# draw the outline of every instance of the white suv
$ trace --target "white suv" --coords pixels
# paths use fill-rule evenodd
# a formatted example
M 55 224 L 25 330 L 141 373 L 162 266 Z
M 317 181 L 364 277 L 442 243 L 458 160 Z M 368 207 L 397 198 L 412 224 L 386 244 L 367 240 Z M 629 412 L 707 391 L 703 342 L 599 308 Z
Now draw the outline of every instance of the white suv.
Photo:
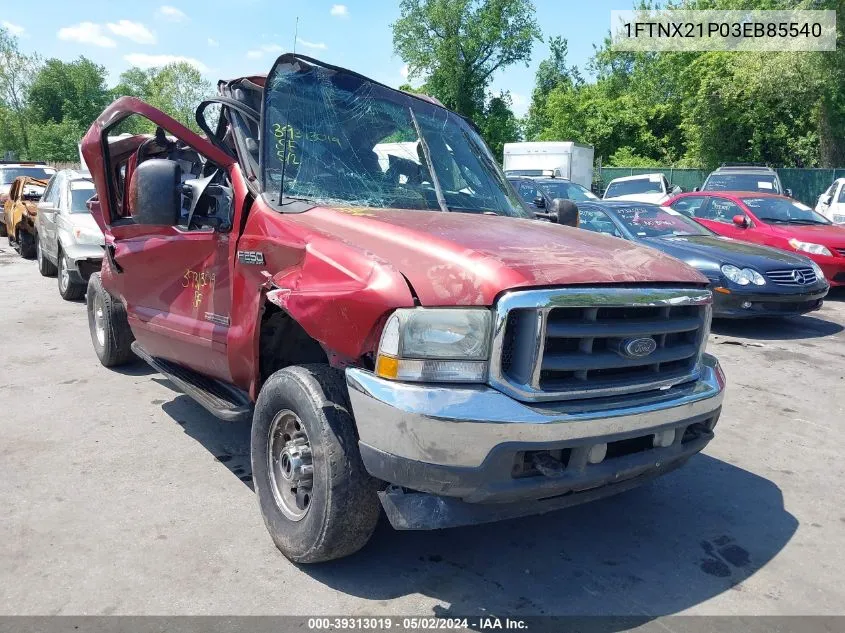
M 839 178 L 833 182 L 827 190 L 819 196 L 815 210 L 836 224 L 845 224 L 845 178 Z

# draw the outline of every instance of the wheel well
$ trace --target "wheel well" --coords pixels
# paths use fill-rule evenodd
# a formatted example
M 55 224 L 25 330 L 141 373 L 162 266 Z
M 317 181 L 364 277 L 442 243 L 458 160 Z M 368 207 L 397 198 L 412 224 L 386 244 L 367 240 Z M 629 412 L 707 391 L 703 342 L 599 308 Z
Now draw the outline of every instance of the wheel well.
M 328 363 L 328 357 L 320 344 L 308 335 L 302 327 L 288 314 L 276 306 L 268 302 L 262 317 L 259 344 L 259 364 L 261 384 L 276 371 L 288 366 L 315 363 Z

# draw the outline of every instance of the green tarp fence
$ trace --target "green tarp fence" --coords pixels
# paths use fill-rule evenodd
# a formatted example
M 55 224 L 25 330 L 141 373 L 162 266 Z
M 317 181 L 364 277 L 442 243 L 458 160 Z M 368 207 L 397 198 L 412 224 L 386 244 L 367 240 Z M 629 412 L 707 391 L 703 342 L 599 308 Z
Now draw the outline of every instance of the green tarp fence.
M 776 170 L 780 177 L 784 187 L 792 190 L 793 197 L 814 208 L 819 195 L 825 191 L 836 178 L 845 177 L 845 168 L 829 169 L 822 169 L 780 168 Z M 595 189 L 599 192 L 603 192 L 609 182 L 616 178 L 626 176 L 653 173 L 663 173 L 669 182 L 680 187 L 685 191 L 692 191 L 696 186 L 700 188 L 710 171 L 695 169 L 653 168 L 605 167 L 595 169 Z

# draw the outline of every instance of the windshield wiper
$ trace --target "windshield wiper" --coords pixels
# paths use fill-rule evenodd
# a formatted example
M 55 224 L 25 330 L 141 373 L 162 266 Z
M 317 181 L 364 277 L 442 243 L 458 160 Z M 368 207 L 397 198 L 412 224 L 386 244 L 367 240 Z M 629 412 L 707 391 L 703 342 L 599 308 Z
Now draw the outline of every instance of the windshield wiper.
M 827 222 L 821 222 L 816 220 L 810 219 L 791 219 L 787 221 L 788 223 L 799 224 L 823 225 L 827 224 Z
M 774 217 L 762 216 L 757 216 L 761 221 L 775 223 L 789 223 L 789 220 Z
M 422 133 L 421 128 L 411 107 L 408 107 L 409 111 L 422 148 L 427 167 L 431 175 L 436 197 L 441 210 L 448 213 L 450 210 L 447 204 L 438 178 L 436 174 L 428 145 Z

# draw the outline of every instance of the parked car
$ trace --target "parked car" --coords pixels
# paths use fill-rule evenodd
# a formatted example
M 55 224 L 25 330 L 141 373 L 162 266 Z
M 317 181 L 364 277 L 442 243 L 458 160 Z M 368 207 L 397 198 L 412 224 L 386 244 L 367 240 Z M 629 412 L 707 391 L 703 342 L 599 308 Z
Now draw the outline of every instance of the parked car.
M 62 170 L 51 179 L 38 206 L 37 225 L 38 236 L 36 254 L 40 272 L 44 277 L 57 275 L 59 293 L 65 300 L 75 300 L 84 296 L 88 280 L 92 273 L 100 269 L 104 251 L 104 235 L 87 207 L 87 202 L 96 192 L 89 173 L 71 170 Z
M 845 178 L 840 178 L 835 180 L 827 190 L 819 196 L 815 210 L 818 213 L 824 216 L 835 224 L 845 224 Z
M 12 183 L 19 177 L 26 176 L 41 180 L 47 180 L 57 171 L 51 167 L 47 167 L 45 163 L 35 162 L 0 161 L 0 205 L 4 205 L 9 196 Z M 6 236 L 7 232 L 5 224 L 0 225 L 0 236 Z
M 723 164 L 722 166 L 710 173 L 700 189 L 702 191 L 754 191 L 792 196 L 791 190 L 784 188 L 777 172 L 768 166 L 751 164 Z
M 8 235 L 8 243 L 18 250 L 23 258 L 32 259 L 36 252 L 36 234 L 35 221 L 37 213 L 37 203 L 44 191 L 46 184 L 46 180 L 40 180 L 27 176 L 22 176 L 15 179 L 9 190 L 7 199 L 4 205 L 2 217 L 4 233 Z
M 744 318 L 762 316 L 795 316 L 819 309 L 830 288 L 820 268 L 808 258 L 773 248 L 749 244 L 719 236 L 682 214 L 668 207 L 627 201 L 603 201 L 580 204 L 581 228 L 619 237 L 658 249 L 694 267 L 709 279 L 714 298 L 713 317 Z
M 682 194 L 669 201 L 667 205 L 687 215 L 718 234 L 740 240 L 796 252 L 808 257 L 819 265 L 832 286 L 845 285 L 845 227 L 832 225 L 830 221 L 803 204 L 784 196 L 754 192 L 699 192 Z
M 711 440 L 720 410 L 725 379 L 714 357 L 705 354 L 712 298 L 704 276 L 673 258 L 638 245 L 532 219 L 472 124 L 440 105 L 305 56 L 284 54 L 267 75 L 219 83 L 219 95 L 196 112 L 204 138 L 138 99 L 122 97 L 107 108 L 86 133 L 82 150 L 98 190 L 91 212 L 108 237 L 102 272 L 91 276 L 87 296 L 89 325 L 95 354 L 107 368 L 130 361 L 133 351 L 220 419 L 252 419 L 252 476 L 261 513 L 278 548 L 295 562 L 318 562 L 351 554 L 370 539 L 382 508 L 397 529 L 441 528 L 541 513 L 624 490 L 681 465 Z M 109 130 L 132 115 L 162 131 L 103 144 Z M 398 138 L 415 143 L 419 161 L 389 155 L 385 164 L 372 148 Z M 205 121 L 211 103 L 219 108 L 217 124 Z
M 531 210 L 542 210 L 550 208 L 555 199 L 569 200 L 577 203 L 590 200 L 598 200 L 598 197 L 589 190 L 581 185 L 561 178 L 551 177 L 507 176 L 508 180 L 513 186 L 520 198 L 528 205 Z
M 612 199 L 627 200 L 659 204 L 664 202 L 672 196 L 682 191 L 680 187 L 671 185 L 662 173 L 652 173 L 622 177 L 611 180 L 603 195 L 603 199 Z

